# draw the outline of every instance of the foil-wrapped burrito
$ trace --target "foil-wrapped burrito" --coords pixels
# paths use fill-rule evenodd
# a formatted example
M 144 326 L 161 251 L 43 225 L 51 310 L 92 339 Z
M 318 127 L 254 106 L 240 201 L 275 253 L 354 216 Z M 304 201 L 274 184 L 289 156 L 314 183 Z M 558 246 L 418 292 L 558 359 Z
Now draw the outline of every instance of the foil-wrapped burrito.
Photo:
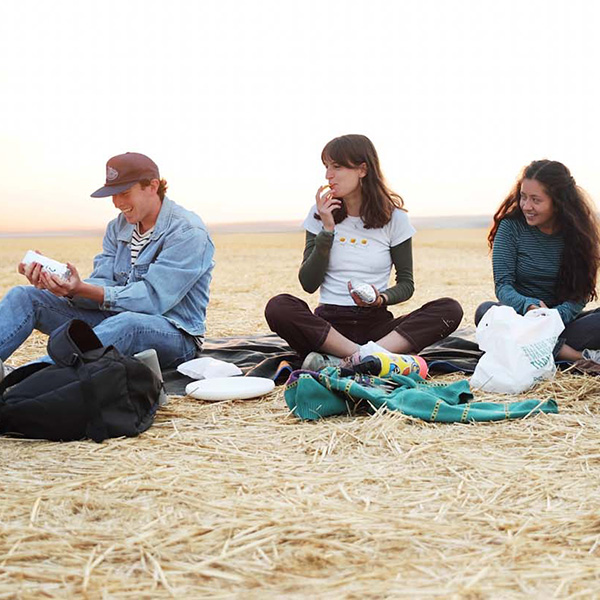
M 368 304 L 374 303 L 377 299 L 377 294 L 375 290 L 372 285 L 362 282 L 356 282 L 350 281 L 350 290 L 351 294 L 355 294 L 364 302 Z

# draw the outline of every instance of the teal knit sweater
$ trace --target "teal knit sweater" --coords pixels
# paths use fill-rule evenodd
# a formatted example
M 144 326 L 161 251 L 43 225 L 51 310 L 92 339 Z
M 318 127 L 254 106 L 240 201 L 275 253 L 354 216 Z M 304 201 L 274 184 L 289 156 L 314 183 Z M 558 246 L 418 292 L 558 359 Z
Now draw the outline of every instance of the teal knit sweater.
M 572 321 L 585 307 L 586 301 L 575 302 L 569 301 L 559 303 L 556 294 L 556 287 L 564 246 L 564 240 L 561 234 L 547 235 L 535 227 L 528 226 L 521 218 L 512 219 L 506 218 L 500 222 L 493 244 L 493 270 L 496 296 L 502 304 L 513 307 L 519 314 L 525 314 L 529 305 L 539 305 L 542 300 L 548 307 L 557 309 L 565 325 Z

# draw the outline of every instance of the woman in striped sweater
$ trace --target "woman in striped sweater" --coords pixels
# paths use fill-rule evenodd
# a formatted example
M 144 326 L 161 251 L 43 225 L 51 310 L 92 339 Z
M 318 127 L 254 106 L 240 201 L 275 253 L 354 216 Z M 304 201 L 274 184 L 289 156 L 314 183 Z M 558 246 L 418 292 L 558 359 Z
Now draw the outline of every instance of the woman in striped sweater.
M 582 358 L 600 362 L 600 309 L 582 312 L 587 302 L 597 299 L 596 279 L 600 261 L 600 239 L 595 211 L 583 190 L 577 186 L 567 167 L 558 161 L 538 160 L 526 167 L 510 193 L 496 212 L 488 238 L 489 245 L 493 252 L 493 269 L 496 295 L 499 302 L 485 302 L 479 306 L 475 314 L 476 325 L 491 305 L 500 304 L 511 306 L 521 315 L 534 308 L 547 307 L 557 309 L 565 326 L 555 350 L 555 357 L 564 360 L 577 360 Z

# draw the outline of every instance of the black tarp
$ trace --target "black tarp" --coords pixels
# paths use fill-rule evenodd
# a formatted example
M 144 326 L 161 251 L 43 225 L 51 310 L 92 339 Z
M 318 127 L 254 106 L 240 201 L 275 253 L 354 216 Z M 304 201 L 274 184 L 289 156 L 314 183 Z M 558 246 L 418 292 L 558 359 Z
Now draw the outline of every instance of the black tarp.
M 291 370 L 300 368 L 301 362 L 297 354 L 291 350 L 284 340 L 274 334 L 265 334 L 256 336 L 215 338 L 205 339 L 201 356 L 205 356 L 235 364 L 242 370 L 245 376 L 256 376 L 274 379 L 278 385 L 285 382 Z M 457 372 L 472 373 L 482 353 L 475 342 L 475 330 L 471 328 L 462 328 L 450 336 L 426 348 L 419 353 L 428 363 L 430 373 L 435 374 Z M 163 373 L 167 394 L 184 395 L 186 385 L 193 380 L 172 369 Z

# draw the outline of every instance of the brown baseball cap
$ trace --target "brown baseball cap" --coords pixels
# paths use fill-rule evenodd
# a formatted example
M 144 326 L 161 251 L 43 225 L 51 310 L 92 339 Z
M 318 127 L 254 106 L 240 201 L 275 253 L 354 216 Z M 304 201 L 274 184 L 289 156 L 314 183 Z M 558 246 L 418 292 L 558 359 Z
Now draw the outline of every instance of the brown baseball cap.
M 126 191 L 139 181 L 145 179 L 160 179 L 159 170 L 156 164 L 148 157 L 142 154 L 133 152 L 126 153 L 110 158 L 106 164 L 106 180 L 105 185 L 91 194 L 91 197 L 106 197 L 118 194 Z

